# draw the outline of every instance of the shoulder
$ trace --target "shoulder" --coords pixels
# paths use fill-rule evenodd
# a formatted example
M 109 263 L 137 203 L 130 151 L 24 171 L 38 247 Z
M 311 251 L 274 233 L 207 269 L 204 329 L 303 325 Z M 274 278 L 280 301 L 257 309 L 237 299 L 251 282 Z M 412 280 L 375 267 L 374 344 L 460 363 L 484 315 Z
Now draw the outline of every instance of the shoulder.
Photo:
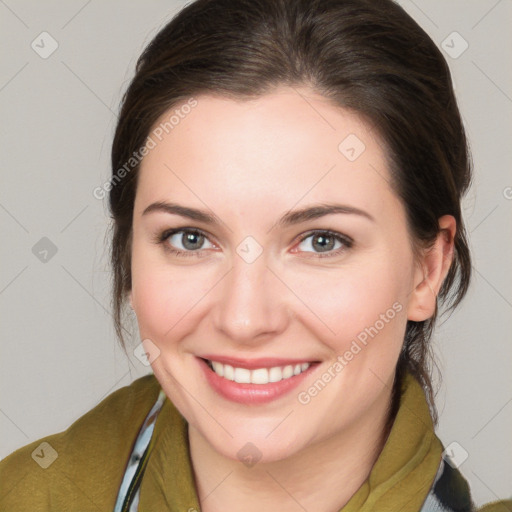
M 512 512 L 512 499 L 508 499 L 506 500 L 496 501 L 487 504 L 480 508 L 479 508 L 477 512 Z
M 123 472 L 133 443 L 144 419 L 156 399 L 161 388 L 153 374 L 136 379 L 131 385 L 123 387 L 109 395 L 96 406 L 78 419 L 67 430 L 37 440 L 13 452 L 0 462 L 0 510 L 25 510 L 76 509 L 78 504 L 81 510 L 112 509 Z

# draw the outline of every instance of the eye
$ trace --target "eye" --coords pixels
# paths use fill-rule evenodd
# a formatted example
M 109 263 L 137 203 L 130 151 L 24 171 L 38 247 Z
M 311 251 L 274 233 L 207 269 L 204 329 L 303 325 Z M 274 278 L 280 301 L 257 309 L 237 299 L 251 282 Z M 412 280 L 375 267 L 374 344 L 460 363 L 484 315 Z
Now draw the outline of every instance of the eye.
M 350 237 L 328 230 L 317 230 L 307 234 L 301 238 L 298 246 L 301 251 L 315 253 L 315 256 L 322 257 L 329 257 L 336 256 L 353 246 L 353 241 Z M 306 250 L 311 247 L 314 250 Z
M 176 228 L 165 231 L 157 237 L 156 242 L 164 245 L 165 250 L 177 256 L 190 256 L 201 257 L 203 250 L 209 249 L 215 247 L 209 240 L 208 236 L 203 232 L 196 228 Z M 305 234 L 301 237 L 297 247 L 299 251 L 313 253 L 315 257 L 330 257 L 337 256 L 352 247 L 353 241 L 350 237 L 328 230 L 317 230 Z M 210 246 L 204 247 L 205 242 Z
M 159 242 L 163 244 L 166 249 L 172 253 L 181 256 L 198 256 L 202 250 L 214 247 L 203 232 L 197 229 L 185 228 L 180 228 L 166 231 L 160 235 Z M 204 247 L 204 242 L 208 242 L 210 246 Z

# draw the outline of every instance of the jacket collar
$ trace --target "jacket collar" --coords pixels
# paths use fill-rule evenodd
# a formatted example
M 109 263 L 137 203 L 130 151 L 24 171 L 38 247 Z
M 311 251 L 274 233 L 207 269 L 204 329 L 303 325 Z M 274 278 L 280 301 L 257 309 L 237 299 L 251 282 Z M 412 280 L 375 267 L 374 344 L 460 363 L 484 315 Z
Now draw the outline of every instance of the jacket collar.
M 373 511 L 388 512 L 429 512 L 433 510 L 456 510 L 447 502 L 438 501 L 445 488 L 455 481 L 459 484 L 458 503 L 468 503 L 467 508 L 457 508 L 457 510 L 471 511 L 468 485 L 458 471 L 450 468 L 442 459 L 443 447 L 435 432 L 423 390 L 415 378 L 409 373 L 404 376 L 401 386 L 400 405 L 384 447 L 367 479 L 340 512 L 368 512 Z M 140 488 L 140 510 L 181 510 L 194 512 L 200 510 L 196 492 L 189 449 L 187 423 L 170 401 L 166 397 L 157 419 L 149 448 L 150 453 Z M 447 508 L 436 508 L 436 500 Z

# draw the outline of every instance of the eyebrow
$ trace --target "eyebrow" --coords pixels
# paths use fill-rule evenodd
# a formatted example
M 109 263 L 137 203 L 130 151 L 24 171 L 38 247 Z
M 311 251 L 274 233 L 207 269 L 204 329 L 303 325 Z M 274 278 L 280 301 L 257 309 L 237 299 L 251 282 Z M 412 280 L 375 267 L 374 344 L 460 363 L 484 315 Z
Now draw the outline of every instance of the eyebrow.
M 351 206 L 332 203 L 322 203 L 287 212 L 278 220 L 277 225 L 281 227 L 285 227 L 320 218 L 327 215 L 336 214 L 351 214 L 361 216 L 375 223 L 375 218 L 366 211 Z M 223 224 L 218 216 L 205 210 L 187 207 L 174 203 L 159 201 L 151 204 L 143 211 L 142 216 L 146 215 L 152 212 L 162 212 L 177 215 L 207 224 L 211 225 L 218 224 Z

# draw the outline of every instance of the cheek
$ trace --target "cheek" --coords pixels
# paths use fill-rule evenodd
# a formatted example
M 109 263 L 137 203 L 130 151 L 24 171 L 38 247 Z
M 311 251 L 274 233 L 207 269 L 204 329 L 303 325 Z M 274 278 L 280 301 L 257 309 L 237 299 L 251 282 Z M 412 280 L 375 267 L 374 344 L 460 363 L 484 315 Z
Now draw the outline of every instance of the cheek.
M 155 255 L 155 251 L 150 251 L 141 244 L 134 242 L 132 256 L 132 299 L 142 337 L 160 340 L 165 332 L 172 328 L 174 315 L 179 304 L 176 291 L 177 287 L 175 280 L 164 271 L 164 266 Z M 186 293 L 182 286 L 180 292 Z
M 369 265 L 356 268 L 343 268 L 338 272 L 326 273 L 308 276 L 300 280 L 296 279 L 298 285 L 294 289 L 313 314 L 334 334 L 344 337 L 349 333 L 354 334 L 353 330 L 373 323 L 397 301 L 402 303 L 405 296 L 404 291 L 407 287 L 399 272 L 379 265 L 373 270 Z
M 343 354 L 347 351 L 365 355 L 358 358 L 360 364 L 379 358 L 391 362 L 397 355 L 401 347 L 406 324 L 406 303 L 408 286 L 407 273 L 407 257 L 397 258 L 369 258 L 360 264 L 342 267 L 336 272 L 318 272 L 300 277 L 289 275 L 286 281 L 298 283 L 294 291 L 307 307 L 302 319 L 329 350 L 333 358 Z
M 160 279 L 155 275 L 150 272 L 145 272 L 133 279 L 133 287 L 134 307 L 137 314 L 137 318 L 142 337 L 161 340 L 167 331 L 173 327 L 173 312 L 176 311 L 177 302 L 169 290 L 172 289 L 173 284 L 168 278 Z
M 197 306 L 201 299 L 207 294 L 209 289 L 208 270 L 190 272 L 186 267 L 177 267 L 173 268 L 165 261 L 165 257 L 157 256 L 134 246 L 132 257 L 132 299 L 142 337 L 146 337 L 161 342 L 168 337 L 175 337 L 188 328 L 190 321 L 199 310 Z

